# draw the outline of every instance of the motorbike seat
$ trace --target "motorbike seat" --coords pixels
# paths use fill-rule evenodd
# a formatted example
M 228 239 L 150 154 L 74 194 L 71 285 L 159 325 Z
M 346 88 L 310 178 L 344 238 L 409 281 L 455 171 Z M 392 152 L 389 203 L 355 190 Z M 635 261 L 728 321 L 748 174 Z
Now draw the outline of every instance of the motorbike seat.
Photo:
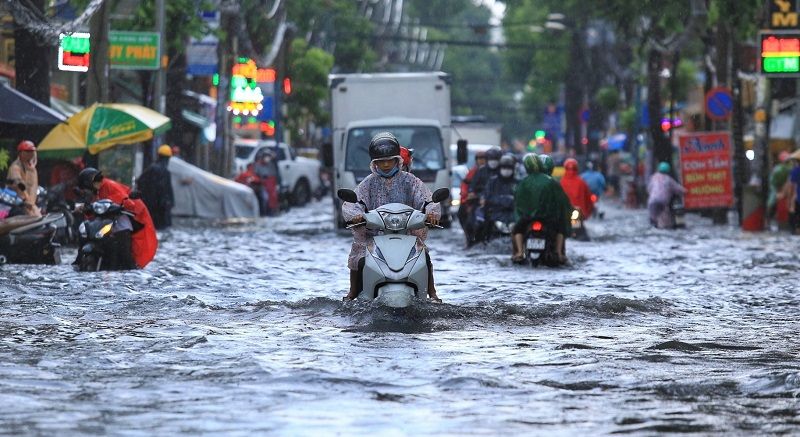
M 0 221 L 0 236 L 5 235 L 16 229 L 20 228 L 24 226 L 35 224 L 43 220 L 43 217 L 23 216 L 14 216 Z

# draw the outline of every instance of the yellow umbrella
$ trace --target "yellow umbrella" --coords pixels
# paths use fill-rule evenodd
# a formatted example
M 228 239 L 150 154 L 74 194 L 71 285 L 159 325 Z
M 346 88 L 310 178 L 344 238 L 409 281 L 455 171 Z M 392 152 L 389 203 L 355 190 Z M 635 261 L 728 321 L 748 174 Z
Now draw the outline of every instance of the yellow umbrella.
M 50 152 L 81 152 L 87 149 L 92 154 L 96 154 L 115 145 L 122 144 L 129 144 L 149 140 L 156 134 L 163 132 L 170 127 L 170 119 L 162 114 L 140 105 L 124 104 L 95 104 L 69 118 L 66 123 L 57 125 L 39 144 L 38 151 L 46 154 Z

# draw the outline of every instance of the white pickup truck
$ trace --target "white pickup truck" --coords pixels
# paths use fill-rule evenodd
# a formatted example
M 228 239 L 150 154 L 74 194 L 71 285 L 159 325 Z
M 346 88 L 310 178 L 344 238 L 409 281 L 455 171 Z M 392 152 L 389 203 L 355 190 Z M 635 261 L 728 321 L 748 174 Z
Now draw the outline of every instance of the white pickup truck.
M 235 169 L 237 174 L 244 172 L 249 164 L 253 162 L 259 151 L 267 149 L 273 153 L 277 160 L 282 183 L 290 192 L 291 204 L 299 206 L 304 205 L 310 201 L 313 195 L 320 187 L 320 169 L 321 165 L 319 161 L 300 156 L 286 143 L 277 143 L 273 140 L 260 140 L 239 138 L 234 141 L 235 153 Z

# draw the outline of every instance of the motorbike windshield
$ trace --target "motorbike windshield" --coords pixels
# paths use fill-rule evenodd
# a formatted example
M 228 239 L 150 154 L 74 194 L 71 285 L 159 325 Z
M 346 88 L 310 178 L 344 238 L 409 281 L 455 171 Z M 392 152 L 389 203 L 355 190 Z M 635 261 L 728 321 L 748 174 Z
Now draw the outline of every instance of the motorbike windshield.
M 446 165 L 443 145 L 438 128 L 431 126 L 383 126 L 377 127 L 352 128 L 347 135 L 345 170 L 354 172 L 358 176 L 367 176 L 370 172 L 369 142 L 375 134 L 388 131 L 395 135 L 402 146 L 413 149 L 413 157 L 412 172 L 421 171 L 437 171 L 443 169 Z

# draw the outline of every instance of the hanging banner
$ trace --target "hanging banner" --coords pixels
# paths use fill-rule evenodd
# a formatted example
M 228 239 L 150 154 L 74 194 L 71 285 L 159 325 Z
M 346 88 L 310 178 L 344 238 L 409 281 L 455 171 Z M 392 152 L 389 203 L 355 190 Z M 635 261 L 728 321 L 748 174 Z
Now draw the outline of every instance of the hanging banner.
M 680 171 L 683 186 L 688 190 L 684 200 L 685 209 L 727 208 L 732 206 L 734 201 L 733 194 L 732 156 L 731 137 L 729 132 L 697 132 L 681 135 L 679 139 Z

